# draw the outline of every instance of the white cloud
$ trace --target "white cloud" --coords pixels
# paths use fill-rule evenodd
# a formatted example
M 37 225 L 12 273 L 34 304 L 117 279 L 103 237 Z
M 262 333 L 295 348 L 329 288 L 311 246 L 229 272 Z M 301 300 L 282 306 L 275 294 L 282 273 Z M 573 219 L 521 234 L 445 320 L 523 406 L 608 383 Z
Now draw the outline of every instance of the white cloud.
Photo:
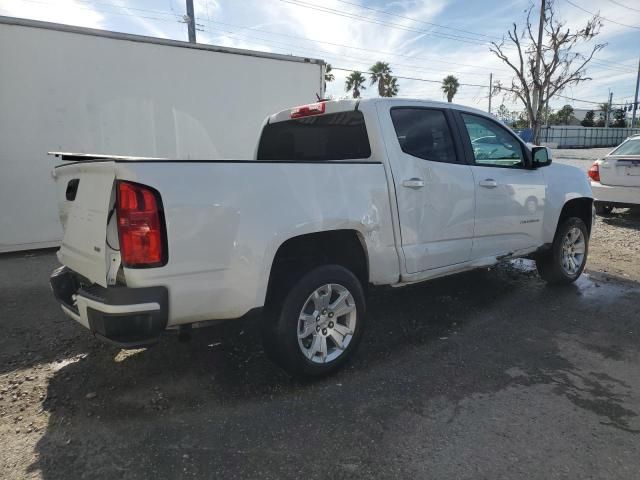
M 0 10 L 5 15 L 74 25 L 92 28 L 104 28 L 104 16 L 83 2 L 72 0 L 0 0 Z

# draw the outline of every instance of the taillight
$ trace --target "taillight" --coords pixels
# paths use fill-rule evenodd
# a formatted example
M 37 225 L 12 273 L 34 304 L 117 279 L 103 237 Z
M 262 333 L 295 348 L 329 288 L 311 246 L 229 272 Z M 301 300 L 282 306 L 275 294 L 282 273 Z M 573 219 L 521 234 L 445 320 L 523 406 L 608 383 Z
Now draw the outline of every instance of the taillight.
M 116 208 L 121 260 L 124 266 L 136 268 L 145 267 L 156 267 L 164 265 L 167 259 L 166 235 L 162 213 L 162 207 L 159 195 L 154 189 L 141 185 L 120 180 L 117 184 L 117 199 Z
M 598 163 L 594 163 L 590 168 L 588 171 L 588 175 L 590 179 L 596 182 L 600 182 L 599 166 Z
M 290 118 L 298 118 L 315 115 L 321 114 L 325 113 L 325 102 L 318 102 L 316 103 L 299 106 L 292 109 L 290 114 Z

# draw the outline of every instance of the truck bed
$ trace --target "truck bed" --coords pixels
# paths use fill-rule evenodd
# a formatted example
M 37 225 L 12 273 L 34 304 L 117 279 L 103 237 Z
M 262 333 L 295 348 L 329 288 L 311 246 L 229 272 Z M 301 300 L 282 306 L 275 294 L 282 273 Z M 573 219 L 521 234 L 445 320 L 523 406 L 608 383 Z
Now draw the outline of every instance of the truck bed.
M 166 265 L 158 268 L 123 268 L 121 273 L 127 286 L 137 288 L 161 285 L 169 287 L 169 324 L 188 323 L 212 319 L 235 318 L 263 305 L 272 261 L 278 249 L 287 239 L 319 231 L 346 229 L 357 231 L 371 253 L 370 276 L 381 284 L 398 282 L 398 259 L 394 240 L 389 193 L 384 167 L 380 162 L 346 161 L 263 161 L 236 159 L 232 160 L 180 160 L 65 153 L 56 153 L 65 163 L 57 167 L 58 197 L 65 234 L 59 256 L 60 262 L 97 284 L 106 286 L 111 254 L 117 253 L 118 237 L 112 215 L 116 182 L 123 181 L 142 183 L 160 193 L 166 228 L 168 259 Z M 77 198 L 69 201 L 67 194 L 69 182 L 78 179 Z

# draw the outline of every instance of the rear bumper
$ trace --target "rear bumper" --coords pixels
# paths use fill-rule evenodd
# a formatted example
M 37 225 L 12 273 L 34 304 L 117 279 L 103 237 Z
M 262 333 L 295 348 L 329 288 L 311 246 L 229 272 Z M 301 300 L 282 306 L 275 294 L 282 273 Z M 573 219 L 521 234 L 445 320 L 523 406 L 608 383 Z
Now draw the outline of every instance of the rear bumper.
M 623 205 L 640 205 L 640 187 L 616 186 L 603 185 L 598 182 L 591 181 L 591 188 L 596 202 Z
M 168 292 L 166 287 L 131 288 L 123 287 L 113 287 L 107 288 L 87 282 L 77 274 L 66 267 L 60 267 L 51 274 L 50 283 L 56 298 L 65 314 L 91 331 L 96 337 L 123 348 L 136 348 L 150 345 L 157 342 L 161 333 L 166 329 L 168 318 Z

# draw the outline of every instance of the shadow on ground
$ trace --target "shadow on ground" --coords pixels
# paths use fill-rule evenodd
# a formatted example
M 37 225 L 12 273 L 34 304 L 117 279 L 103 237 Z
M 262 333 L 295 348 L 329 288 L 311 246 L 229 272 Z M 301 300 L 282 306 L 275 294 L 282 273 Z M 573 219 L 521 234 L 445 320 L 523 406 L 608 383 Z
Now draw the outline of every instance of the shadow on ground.
M 601 217 L 602 222 L 608 225 L 616 227 L 620 227 L 635 230 L 640 230 L 640 209 L 636 208 L 637 209 L 614 209 L 611 214 Z
M 52 249 L 28 252 L 20 252 L 0 255 L 0 320 L 3 332 L 0 336 L 0 374 L 32 367 L 41 364 L 59 361 L 84 353 L 89 349 L 100 348 L 97 342 L 86 343 L 86 330 L 70 321 L 63 315 L 53 297 L 48 281 L 49 274 L 59 265 Z
M 478 455 L 485 436 L 493 428 L 466 414 L 487 397 L 517 391 L 494 421 L 496 452 L 516 443 L 499 420 L 519 413 L 523 400 L 538 392 L 540 405 L 560 403 L 583 424 L 606 423 L 608 435 L 634 435 L 637 431 L 637 385 L 607 368 L 588 364 L 595 358 L 623 364 L 637 360 L 639 329 L 638 284 L 598 283 L 583 277 L 576 286 L 547 288 L 528 267 L 473 272 L 398 290 L 377 290 L 371 294 L 367 332 L 357 356 L 344 370 L 329 378 L 307 383 L 289 378 L 265 359 L 258 334 L 258 320 L 231 323 L 195 332 L 189 344 L 168 335 L 155 348 L 126 354 L 109 347 L 97 347 L 89 336 L 70 336 L 70 353 L 87 353 L 57 371 L 49 383 L 45 408 L 50 414 L 47 430 L 36 446 L 37 460 L 30 468 L 47 479 L 70 478 L 341 478 L 353 475 L 381 478 L 424 474 L 423 468 L 436 475 L 470 476 L 480 464 L 485 472 L 513 463 L 508 453 L 489 460 Z M 462 449 L 458 464 L 435 453 L 453 444 Z M 549 417 L 541 428 L 566 441 L 565 432 L 553 429 L 564 420 Z M 544 447 L 535 460 L 544 470 Z M 618 444 L 634 445 L 625 436 Z

